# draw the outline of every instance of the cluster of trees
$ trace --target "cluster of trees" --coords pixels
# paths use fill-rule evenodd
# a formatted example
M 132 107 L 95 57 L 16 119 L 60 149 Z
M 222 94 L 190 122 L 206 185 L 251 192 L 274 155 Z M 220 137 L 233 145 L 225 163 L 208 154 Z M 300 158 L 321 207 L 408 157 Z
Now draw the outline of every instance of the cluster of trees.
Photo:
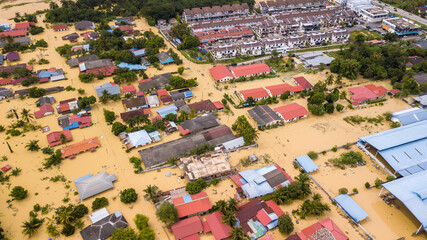
M 313 86 L 313 90 L 308 93 L 309 98 L 308 99 L 308 109 L 312 114 L 320 116 L 324 115 L 326 113 L 332 114 L 335 110 L 340 111 L 344 110 L 344 106 L 340 104 L 336 104 L 336 106 L 333 104 L 340 99 L 340 92 L 337 87 L 330 91 L 327 88 L 327 84 L 333 82 L 333 75 L 329 75 L 327 80 L 324 82 L 320 81 Z
M 139 240 L 137 239 L 146 240 L 154 240 L 156 237 L 155 233 L 148 224 L 149 218 L 144 215 L 138 213 L 134 219 L 134 221 L 139 232 L 138 234 L 134 229 L 133 229 L 129 227 L 125 228 L 119 228 L 115 230 L 111 237 L 112 240 Z
M 255 128 L 254 129 L 243 114 L 241 117 L 240 115 L 232 126 L 232 130 L 236 132 L 237 134 L 238 135 L 243 137 L 246 145 L 249 145 L 253 143 L 259 136 L 259 134 Z
M 96 97 L 92 96 L 85 96 L 83 97 L 79 97 L 78 99 L 80 100 L 79 105 L 80 108 L 83 109 L 92 105 L 96 103 Z
M 283 234 L 291 234 L 294 229 L 294 225 L 290 216 L 286 214 L 282 214 L 278 219 L 278 227 L 279 231 Z
M 341 154 L 339 158 L 335 158 L 327 160 L 330 162 L 335 166 L 344 169 L 345 167 L 345 165 L 352 165 L 359 164 L 363 165 L 367 163 L 363 160 L 362 154 L 360 152 L 350 151 L 349 152 L 343 153 Z
M 293 200 L 299 200 L 303 199 L 311 194 L 311 188 L 310 181 L 309 177 L 305 174 L 304 173 L 300 173 L 296 178 L 295 176 L 295 181 L 287 186 L 278 188 L 276 191 L 271 194 L 264 197 L 265 200 L 272 200 L 278 204 L 289 204 L 293 202 Z
M 126 83 L 130 83 L 134 82 L 138 79 L 137 72 L 138 71 L 128 71 L 125 69 L 121 69 L 119 68 L 115 70 L 115 75 L 116 74 L 113 78 L 114 82 L 118 84 Z M 116 70 L 120 69 L 121 70 L 117 71 Z M 137 60 L 140 61 L 140 60 L 141 59 Z M 129 50 L 128 52 L 130 52 Z
M 293 210 L 292 212 L 297 215 L 302 219 L 304 219 L 309 216 L 318 216 L 322 215 L 325 211 L 330 211 L 330 209 L 329 205 L 321 202 L 322 198 L 320 194 L 314 194 L 311 201 L 308 199 L 304 201 L 301 205 L 297 210 Z
M 188 87 L 194 87 L 198 86 L 197 80 L 196 78 L 186 79 L 180 76 L 173 76 L 169 78 L 170 84 L 172 89 L 176 89 Z
M 134 172 L 137 173 L 138 173 L 143 170 L 141 165 L 142 161 L 140 158 L 136 157 L 131 157 L 129 160 L 129 162 L 133 164 L 133 168 L 135 169 Z
M 61 23 L 76 22 L 85 20 L 97 22 L 114 18 L 114 16 L 109 16 L 110 12 L 100 10 L 94 8 L 100 6 L 103 1 L 98 0 L 89 2 L 84 0 L 73 1 L 69 0 L 63 0 L 60 7 L 54 2 L 50 3 L 50 9 L 46 11 L 45 21 L 49 23 Z M 111 1 L 107 1 L 105 5 L 107 7 L 109 3 L 111 8 Z
M 53 166 L 57 166 L 61 164 L 63 159 L 62 154 L 62 153 L 59 148 L 55 152 L 51 153 L 49 157 L 47 158 L 45 158 L 45 162 L 43 164 L 45 169 L 46 168 L 51 168 Z
M 103 197 L 99 198 L 96 198 L 92 203 L 92 211 L 94 211 L 100 209 L 109 205 L 109 202 L 107 198 Z
M 273 50 L 272 53 L 271 57 L 264 62 L 271 67 L 277 72 L 285 72 L 292 71 L 294 68 L 295 70 L 295 65 L 294 61 L 290 55 L 289 59 L 286 61 L 284 60 L 282 55 L 281 55 L 275 50 Z
M 40 33 L 44 32 L 44 28 L 40 26 L 37 26 L 31 25 L 29 31 L 30 34 L 32 35 L 36 35 Z
M 406 64 L 409 56 L 427 56 L 427 51 L 424 49 L 419 49 L 415 47 L 406 47 L 403 45 L 411 45 L 411 43 L 402 41 L 394 42 L 389 42 L 384 45 L 372 45 L 365 42 L 366 36 L 362 34 L 357 34 L 348 49 L 338 51 L 337 54 L 336 59 L 331 62 L 330 68 L 331 72 L 336 73 L 353 80 L 357 78 L 359 74 L 366 78 L 370 78 L 376 80 L 391 79 L 391 83 L 397 88 L 401 90 L 406 94 L 416 94 L 420 91 L 416 82 L 411 76 L 411 72 L 406 72 Z M 388 37 L 388 39 L 394 40 L 394 38 Z
M 107 110 L 108 109 L 105 109 L 103 110 L 105 119 L 108 124 L 112 124 L 116 118 L 115 112 Z
M 191 182 L 188 182 L 186 185 L 186 191 L 190 194 L 195 194 L 199 193 L 208 186 L 208 185 L 204 179 L 200 178 L 195 181 Z

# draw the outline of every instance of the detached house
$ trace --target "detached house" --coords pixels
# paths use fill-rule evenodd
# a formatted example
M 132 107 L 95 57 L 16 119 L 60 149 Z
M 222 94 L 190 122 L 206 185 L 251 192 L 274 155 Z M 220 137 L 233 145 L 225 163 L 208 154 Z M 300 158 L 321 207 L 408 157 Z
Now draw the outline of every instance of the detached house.
M 129 99 L 124 99 L 122 100 L 122 104 L 126 106 L 124 107 L 128 110 L 126 111 L 131 111 L 139 109 L 146 108 L 148 107 L 148 103 L 147 105 L 145 98 L 131 98 Z
M 52 115 L 54 112 L 54 108 L 49 104 L 44 104 L 44 105 L 39 107 L 39 111 L 34 112 L 34 116 L 36 119 L 41 118 L 45 116 Z

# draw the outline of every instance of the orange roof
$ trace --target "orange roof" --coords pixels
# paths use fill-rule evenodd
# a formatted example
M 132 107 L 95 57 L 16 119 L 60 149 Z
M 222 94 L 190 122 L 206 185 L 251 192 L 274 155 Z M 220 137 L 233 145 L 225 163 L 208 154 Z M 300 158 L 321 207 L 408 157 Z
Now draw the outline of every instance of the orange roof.
M 136 89 L 134 85 L 124 85 L 126 86 L 122 86 L 123 92 L 123 93 L 127 93 L 136 92 Z
M 236 67 L 230 69 L 236 77 L 246 76 L 249 75 L 258 74 L 267 73 L 271 71 L 270 67 L 267 64 L 263 63 L 256 63 L 258 64 L 254 64 Z
M 215 101 L 217 102 L 213 102 L 213 103 L 215 106 L 217 110 L 224 109 L 224 105 L 219 101 Z
M 12 31 L 2 32 L 0 33 L 0 37 L 5 37 L 9 36 L 14 37 L 27 36 L 27 30 L 14 30 Z
M 97 137 L 93 137 L 95 138 L 88 139 L 74 144 L 60 149 L 62 153 L 62 157 L 64 158 L 81 153 L 90 149 L 99 147 L 100 145 L 99 139 Z

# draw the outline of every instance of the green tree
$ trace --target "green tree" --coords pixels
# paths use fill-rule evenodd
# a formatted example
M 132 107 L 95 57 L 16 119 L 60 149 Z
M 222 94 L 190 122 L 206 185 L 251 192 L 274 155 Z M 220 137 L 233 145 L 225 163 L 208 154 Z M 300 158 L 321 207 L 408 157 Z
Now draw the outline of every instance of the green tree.
M 21 111 L 21 119 L 26 122 L 29 123 L 31 120 L 32 118 L 33 120 L 34 116 L 30 111 L 30 110 L 23 108 Z
M 71 214 L 71 216 L 75 219 L 79 219 L 81 218 L 89 212 L 88 208 L 83 204 L 78 204 L 80 205 L 75 206 Z
M 123 133 L 127 128 L 127 126 L 119 122 L 114 122 L 112 125 L 112 131 L 115 136 L 119 135 L 122 131 Z
M 137 229 L 141 231 L 141 230 L 150 226 L 148 224 L 149 218 L 144 215 L 140 214 L 137 214 L 134 220 L 134 221 L 136 225 Z
M 291 234 L 294 229 L 294 225 L 290 216 L 286 214 L 284 214 L 280 216 L 278 220 L 278 226 L 280 233 L 285 234 Z
M 64 133 L 61 133 L 60 138 L 61 143 L 63 144 L 67 142 L 67 138 Z
M 46 228 L 46 231 L 49 236 L 53 237 L 59 234 L 58 227 L 58 225 L 55 225 L 51 223 L 52 224 L 48 224 Z
M 235 240 L 244 240 L 248 239 L 245 233 L 241 227 L 240 226 L 238 227 L 232 228 L 231 232 L 230 233 L 230 239 Z
M 204 179 L 200 178 L 195 181 L 191 182 L 188 182 L 186 185 L 186 191 L 190 194 L 195 194 L 199 193 L 208 186 Z
M 126 203 L 131 203 L 136 201 L 138 197 L 137 192 L 136 194 L 135 189 L 131 188 L 127 189 L 125 189 L 120 192 L 120 198 L 121 202 Z
M 107 198 L 103 197 L 99 198 L 96 198 L 92 203 L 92 211 L 94 211 L 102 208 L 108 206 L 109 203 Z
M 182 66 L 178 67 L 178 68 L 177 72 L 181 75 L 182 75 L 185 69 L 183 66 Z
M 69 224 L 65 224 L 62 229 L 61 231 L 61 235 L 62 234 L 65 236 L 70 236 L 74 234 L 75 232 L 75 227 L 73 225 Z
M 25 147 L 26 147 L 28 151 L 38 151 L 40 148 L 38 144 L 38 140 L 29 140 L 31 141 L 27 143 Z
M 180 220 L 179 219 L 177 212 L 177 210 L 173 204 L 169 202 L 163 202 L 159 207 L 156 213 L 157 217 L 164 223 L 169 227 L 173 224 Z
M 335 108 L 333 103 L 328 103 L 324 104 L 325 111 L 329 114 L 332 114 L 334 112 Z
M 55 210 L 55 219 L 56 223 L 61 224 L 61 223 L 67 225 L 68 225 L 74 220 L 72 215 L 73 213 L 73 206 L 71 205 L 67 206 L 62 206 Z
M 127 227 L 129 228 L 119 228 L 114 231 L 111 237 L 111 240 L 138 240 L 138 236 L 134 229 Z
M 28 190 L 25 190 L 23 187 L 19 186 L 15 186 L 12 190 L 10 194 L 8 195 L 10 196 L 14 199 L 12 200 L 22 200 L 26 198 L 28 194 Z
M 284 93 L 280 95 L 280 99 L 283 100 L 287 100 L 288 99 L 290 95 L 290 91 L 289 90 Z
M 22 233 L 30 237 L 37 233 L 39 227 L 43 224 L 44 220 L 42 219 L 35 218 L 31 218 L 29 221 L 25 221 L 21 227 L 23 228 Z
M 153 202 L 153 204 L 157 203 L 159 200 L 159 190 L 157 186 L 155 185 L 149 185 L 142 191 L 146 194 L 143 196 Z
M 104 111 L 104 115 L 105 119 L 108 124 L 112 124 L 116 118 L 116 116 L 114 112 L 112 111 L 110 111 L 106 109 L 102 110 Z
M 344 106 L 343 105 L 338 103 L 336 106 L 336 110 L 339 112 L 341 112 L 344 108 Z
M 222 222 L 231 227 L 234 227 L 237 221 L 237 220 L 233 212 L 226 212 L 222 217 Z
M 50 157 L 45 159 L 45 163 L 43 163 L 44 167 L 46 168 L 50 168 L 52 166 L 56 166 L 60 165 L 63 159 L 61 150 L 59 149 L 58 149 L 54 152 L 56 153 L 51 154 Z
M 247 119 L 243 114 L 241 117 L 240 115 L 232 126 L 232 128 L 237 134 L 238 135 L 243 137 L 246 145 L 247 144 L 248 145 L 253 143 L 259 137 L 259 133 L 256 130 L 256 129 L 251 126 Z
M 144 228 L 140 231 L 139 238 L 143 240 L 155 240 L 156 236 L 154 231 L 149 227 L 145 227 L 147 228 Z

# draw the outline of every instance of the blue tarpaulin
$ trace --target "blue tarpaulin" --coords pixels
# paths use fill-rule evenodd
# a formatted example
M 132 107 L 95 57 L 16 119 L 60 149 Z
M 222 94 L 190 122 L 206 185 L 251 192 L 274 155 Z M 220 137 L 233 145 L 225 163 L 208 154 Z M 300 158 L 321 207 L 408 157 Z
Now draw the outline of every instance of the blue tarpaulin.
M 421 223 L 424 229 L 427 231 L 427 174 L 427 170 L 419 173 L 402 178 L 383 184 L 383 187 L 387 189 L 391 193 L 402 202 Z
M 295 159 L 299 166 L 304 169 L 307 173 L 313 172 L 317 170 L 318 170 L 318 166 L 316 165 L 308 155 L 305 155 L 298 157 Z
M 341 194 L 334 199 L 339 205 L 342 210 L 356 222 L 359 222 L 369 216 L 349 195 L 345 194 Z

